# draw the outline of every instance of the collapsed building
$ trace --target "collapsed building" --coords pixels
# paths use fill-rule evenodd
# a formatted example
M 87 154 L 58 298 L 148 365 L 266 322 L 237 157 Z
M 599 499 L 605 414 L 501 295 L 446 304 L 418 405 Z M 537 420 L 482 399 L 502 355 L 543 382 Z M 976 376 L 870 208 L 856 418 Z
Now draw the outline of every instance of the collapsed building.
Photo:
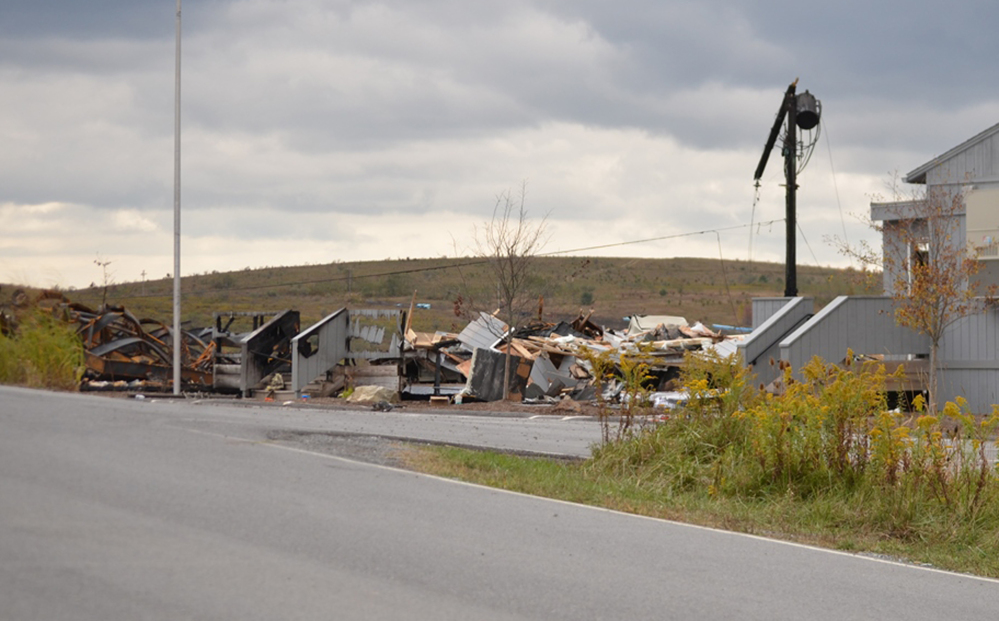
M 450 401 L 479 400 L 553 401 L 566 396 L 583 401 L 595 399 L 597 384 L 593 361 L 602 356 L 613 366 L 628 356 L 640 356 L 648 366 L 649 390 L 670 391 L 689 351 L 715 350 L 724 355 L 734 352 L 739 336 L 728 336 L 677 316 L 633 315 L 626 330 L 615 331 L 593 324 L 590 313 L 557 323 L 534 321 L 512 330 L 494 314 L 478 313 L 459 333 L 413 331 L 412 314 L 418 307 L 415 302 L 407 309 L 340 309 L 302 330 L 298 310 L 215 312 L 212 326 L 182 332 L 181 377 L 184 391 L 226 393 L 247 398 L 276 391 L 283 398 L 325 397 L 376 385 L 392 398 Z M 155 319 L 139 318 L 122 306 L 106 306 L 96 310 L 68 300 L 61 293 L 43 292 L 37 304 L 74 325 L 84 347 L 86 367 L 81 388 L 85 390 L 119 390 L 166 391 L 172 389 L 173 340 L 171 327 Z M 614 398 L 617 385 L 611 378 L 608 397 Z

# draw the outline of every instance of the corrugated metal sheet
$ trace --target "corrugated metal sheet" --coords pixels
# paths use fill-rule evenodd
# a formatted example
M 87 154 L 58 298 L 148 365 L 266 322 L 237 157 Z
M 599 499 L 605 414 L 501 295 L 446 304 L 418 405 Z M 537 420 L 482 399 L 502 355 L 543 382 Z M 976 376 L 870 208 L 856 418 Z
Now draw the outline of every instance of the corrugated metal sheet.
M 991 412 L 993 404 L 999 404 L 999 369 L 993 368 L 946 368 L 941 371 L 939 386 L 940 397 L 937 402 L 941 406 L 948 401 L 953 401 L 958 394 L 967 400 L 969 410 L 974 413 L 985 414 Z
M 350 340 L 348 356 L 355 359 L 366 359 L 370 360 L 399 358 L 402 354 L 402 334 L 405 311 L 398 309 L 353 309 L 348 311 L 349 335 Z M 385 343 L 386 334 L 391 336 L 390 341 L 386 347 Z M 393 325 L 385 326 L 385 319 Z M 373 350 L 369 345 L 376 346 Z
M 780 358 L 790 363 L 797 371 L 815 355 L 828 362 L 839 363 L 843 358 L 848 348 L 858 354 L 884 354 L 902 358 L 911 354 L 929 356 L 929 337 L 895 324 L 891 298 L 870 296 L 840 296 L 779 343 Z M 939 406 L 960 396 L 967 400 L 969 409 L 976 413 L 988 413 L 994 404 L 999 404 L 999 312 L 991 310 L 960 319 L 949 327 L 941 340 L 939 355 L 940 384 L 938 398 Z M 758 364 L 755 368 L 759 380 L 767 384 L 776 377 L 776 370 L 765 364 Z M 751 335 L 739 347 L 744 350 L 751 345 L 765 325 Z M 779 315 L 770 319 L 775 322 L 781 320 Z
M 508 328 L 506 323 L 491 315 L 481 311 L 479 318 L 469 323 L 458 336 L 458 340 L 470 351 L 477 349 L 494 349 L 494 345 L 506 334 Z

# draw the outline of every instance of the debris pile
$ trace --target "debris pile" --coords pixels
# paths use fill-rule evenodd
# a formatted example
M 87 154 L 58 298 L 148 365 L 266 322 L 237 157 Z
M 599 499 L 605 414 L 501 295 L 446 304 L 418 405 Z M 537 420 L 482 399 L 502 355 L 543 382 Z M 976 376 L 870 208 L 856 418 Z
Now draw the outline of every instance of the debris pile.
M 594 400 L 599 385 L 605 401 L 622 400 L 625 386 L 613 376 L 621 374 L 622 362 L 639 356 L 647 366 L 650 379 L 645 385 L 653 401 L 665 408 L 682 401 L 683 396 L 672 392 L 687 352 L 713 349 L 724 356 L 735 351 L 735 342 L 744 336 L 728 336 L 675 315 L 637 315 L 629 318 L 628 329 L 619 332 L 596 325 L 586 313 L 569 322 L 548 323 L 538 320 L 512 330 L 494 314 L 480 313 L 457 334 L 414 332 L 411 324 L 415 303 L 408 310 L 339 310 L 302 331 L 298 311 L 216 312 L 213 327 L 182 332 L 181 373 L 184 389 L 237 393 L 244 395 L 286 393 L 289 398 L 327 396 L 367 386 L 379 386 L 402 398 L 429 398 L 434 402 L 493 401 L 504 399 L 537 403 Z M 37 305 L 75 324 L 86 354 L 83 389 L 164 390 L 172 385 L 173 339 L 171 327 L 152 319 L 140 319 L 121 306 L 107 306 L 97 310 L 70 301 L 58 293 L 46 292 Z M 0 327 L 11 330 L 17 317 L 7 312 Z M 253 320 L 247 331 L 234 330 L 233 322 Z M 595 362 L 611 375 L 595 378 Z M 380 393 L 378 401 L 393 401 Z
M 33 308 L 50 313 L 75 326 L 84 348 L 86 366 L 81 388 L 96 390 L 122 388 L 149 390 L 163 390 L 169 386 L 173 376 L 173 342 L 172 329 L 157 320 L 137 317 L 123 307 L 109 305 L 96 310 L 82 304 L 72 302 L 58 291 L 42 291 L 34 301 L 22 290 L 16 290 L 11 299 L 11 311 L 0 312 L 0 324 L 5 334 L 16 329 L 18 314 L 28 312 Z M 182 381 L 186 387 L 200 390 L 211 388 L 213 367 L 212 354 L 214 347 L 194 332 L 182 332 L 181 351 Z
M 458 334 L 407 332 L 406 343 L 421 373 L 411 374 L 410 391 L 419 392 L 419 384 L 425 381 L 423 371 L 435 371 L 435 394 L 452 394 L 456 401 L 467 399 L 493 401 L 503 399 L 505 385 L 508 399 L 538 402 L 554 402 L 566 397 L 579 401 L 593 400 L 595 395 L 593 360 L 602 354 L 618 367 L 623 356 L 640 356 L 649 366 L 650 388 L 664 407 L 679 400 L 670 394 L 688 351 L 716 349 L 723 354 L 731 353 L 742 336 L 726 336 L 697 322 L 691 325 L 681 316 L 633 316 L 626 332 L 605 329 L 590 322 L 591 314 L 581 315 L 571 322 L 548 323 L 534 322 L 513 331 L 494 315 L 481 313 Z M 623 388 L 620 382 L 611 380 L 603 396 L 611 400 L 618 398 Z M 441 377 L 446 378 L 447 385 L 441 385 Z
M 57 309 L 69 321 L 77 324 L 77 332 L 84 344 L 86 368 L 84 382 L 88 388 L 103 388 L 102 382 L 131 382 L 130 386 L 149 389 L 166 388 L 173 379 L 173 330 L 157 320 L 137 317 L 121 306 L 108 306 L 98 311 L 81 304 L 64 302 Z M 189 388 L 207 389 L 212 386 L 213 344 L 207 343 L 193 332 L 181 332 L 181 380 Z

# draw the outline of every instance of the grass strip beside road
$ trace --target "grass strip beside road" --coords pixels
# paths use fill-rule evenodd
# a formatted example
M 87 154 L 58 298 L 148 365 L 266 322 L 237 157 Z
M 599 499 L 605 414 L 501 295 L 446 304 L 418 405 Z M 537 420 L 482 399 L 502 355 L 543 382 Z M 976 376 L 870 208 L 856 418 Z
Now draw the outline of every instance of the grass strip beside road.
M 635 514 L 762 536 L 843 551 L 872 554 L 958 572 L 999 578 L 999 533 L 984 523 L 978 537 L 958 536 L 930 528 L 914 537 L 904 533 L 887 533 L 877 528 L 874 513 L 877 503 L 863 495 L 817 494 L 805 499 L 789 494 L 758 499 L 736 498 L 710 493 L 698 487 L 679 493 L 656 486 L 654 482 L 610 474 L 595 466 L 592 460 L 575 463 L 448 447 L 411 447 L 402 457 L 407 467 L 425 473 L 522 493 L 567 501 Z

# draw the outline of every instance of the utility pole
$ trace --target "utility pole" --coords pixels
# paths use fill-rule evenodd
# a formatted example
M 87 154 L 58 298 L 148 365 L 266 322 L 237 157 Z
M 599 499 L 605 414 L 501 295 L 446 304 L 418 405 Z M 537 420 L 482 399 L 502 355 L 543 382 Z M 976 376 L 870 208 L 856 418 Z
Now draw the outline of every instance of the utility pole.
M 798 293 L 796 282 L 796 202 L 797 140 L 796 133 L 797 99 L 795 92 L 795 87 L 797 79 L 788 90 L 785 106 L 787 111 L 787 128 L 784 148 L 785 164 L 785 174 L 787 186 L 786 193 L 786 238 L 785 297 L 796 297 Z
M 181 356 L 182 344 L 180 324 L 181 304 L 180 235 L 181 231 L 180 190 L 181 177 L 180 162 L 181 82 L 181 0 L 176 1 L 176 39 L 175 62 L 175 118 L 174 191 L 174 260 L 173 303 L 173 394 L 178 396 L 181 392 Z
M 800 95 L 796 94 L 797 78 L 787 89 L 754 176 L 758 187 L 769 157 L 786 117 L 787 121 L 783 148 L 786 188 L 786 238 L 785 297 L 794 297 L 798 295 L 796 280 L 796 207 L 797 141 L 797 129 L 810 130 L 818 125 L 821 112 L 821 104 L 807 90 Z

